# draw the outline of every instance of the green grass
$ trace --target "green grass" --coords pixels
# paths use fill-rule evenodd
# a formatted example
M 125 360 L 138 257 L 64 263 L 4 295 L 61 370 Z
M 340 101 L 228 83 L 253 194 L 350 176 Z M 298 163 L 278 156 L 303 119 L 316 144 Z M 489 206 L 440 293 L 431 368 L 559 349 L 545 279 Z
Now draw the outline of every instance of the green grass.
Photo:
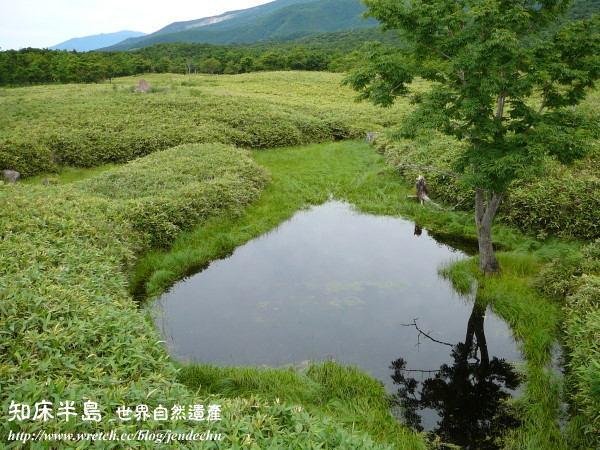
M 238 179 L 225 169 L 216 182 L 201 169 L 213 157 L 198 158 L 195 177 L 189 179 L 187 150 L 161 152 L 123 167 L 105 163 L 122 162 L 181 143 L 213 140 L 259 148 L 351 137 L 397 123 L 408 111 L 406 104 L 387 110 L 352 103 L 353 93 L 339 86 L 340 75 L 286 72 L 223 77 L 156 75 L 147 78 L 152 86 L 172 89 L 139 96 L 128 92 L 138 79 L 118 79 L 113 86 L 46 86 L 0 91 L 0 106 L 6 119 L 0 126 L 0 162 L 24 163 L 26 176 L 56 170 L 58 175 L 41 175 L 15 185 L 0 184 L 0 200 L 11 207 L 0 210 L 2 264 L 0 268 L 0 378 L 4 414 L 11 400 L 35 403 L 43 398 L 77 400 L 88 396 L 109 408 L 145 402 L 153 406 L 183 402 L 218 402 L 224 405 L 226 419 L 220 427 L 230 445 L 259 448 L 308 447 L 321 443 L 325 448 L 422 447 L 426 441 L 398 425 L 387 411 L 382 388 L 359 370 L 322 362 L 299 370 L 181 366 L 169 360 L 157 332 L 128 295 L 127 289 L 142 298 L 157 295 L 175 281 L 279 225 L 298 210 L 334 198 L 351 202 L 367 213 L 406 216 L 433 233 L 469 245 L 476 239 L 471 211 L 438 211 L 409 198 L 414 180 L 403 178 L 365 143 L 347 142 L 252 151 L 253 160 L 267 169 L 272 182 L 262 189 L 265 179 L 247 155 L 232 149 L 217 165 L 243 175 Z M 525 423 L 505 441 L 515 448 L 565 448 L 565 441 L 557 425 L 561 383 L 548 368 L 551 345 L 557 341 L 564 316 L 577 379 L 581 415 L 593 410 L 588 391 L 593 384 L 583 342 L 593 342 L 594 327 L 586 308 L 597 312 L 591 288 L 563 306 L 537 292 L 543 263 L 581 250 L 582 242 L 526 236 L 515 229 L 498 223 L 494 228 L 495 241 L 502 249 L 503 276 L 482 280 L 475 269 L 476 258 L 458 263 L 443 271 L 463 293 L 478 283 L 478 300 L 488 302 L 522 341 L 527 383 L 523 396 L 513 403 Z M 58 431 L 93 431 L 95 427 L 52 423 L 48 429 Z M 195 423 L 177 422 L 173 428 L 188 431 Z M 5 422 L 1 432 L 17 431 L 14 423 Z M 555 288 L 574 293 L 569 280 Z M 42 425 L 33 423 L 21 429 L 36 432 Z M 68 169 L 70 165 L 96 166 L 88 170 Z M 169 249 L 145 252 L 150 244 Z M 147 428 L 158 429 L 162 424 L 153 422 Z
M 236 247 L 272 229 L 299 209 L 333 198 L 350 202 L 366 212 L 409 217 L 434 232 L 474 239 L 475 231 L 471 214 L 436 210 L 405 197 L 410 193 L 395 171 L 385 165 L 383 158 L 364 143 L 337 143 L 254 152 L 255 161 L 267 168 L 272 181 L 263 191 L 259 200 L 250 206 L 239 219 L 210 221 L 203 226 L 178 238 L 168 252 L 153 251 L 141 259 L 135 270 L 133 284 L 139 292 L 151 296 L 158 295 L 176 280 L 203 267 L 212 260 L 227 255 Z M 506 250 L 498 255 L 504 271 L 502 276 L 483 279 L 478 275 L 477 257 L 459 262 L 442 271 L 452 281 L 459 292 L 467 293 L 478 284 L 478 300 L 490 304 L 495 313 L 508 322 L 519 341 L 526 361 L 522 369 L 527 382 L 523 395 L 515 401 L 513 407 L 523 420 L 523 426 L 508 437 L 507 444 L 517 448 L 567 448 L 558 424 L 561 396 L 561 379 L 549 368 L 553 345 L 557 342 L 562 315 L 560 306 L 541 295 L 532 285 L 544 262 L 557 255 L 579 247 L 579 242 L 565 242 L 555 239 L 544 242 L 525 236 L 506 226 L 499 225 L 494 228 L 495 240 Z M 307 370 L 308 380 L 288 371 L 235 368 L 219 369 L 208 366 L 186 367 L 182 373 L 182 382 L 202 393 L 235 393 L 241 395 L 245 392 L 292 399 L 310 408 L 315 398 L 332 388 L 335 393 L 331 400 L 343 414 L 338 420 L 355 417 L 357 428 L 367 430 L 373 436 L 391 435 L 385 426 L 385 420 L 376 420 L 347 408 L 356 393 L 351 388 L 354 383 L 339 382 L 339 390 L 326 380 L 320 379 L 317 386 L 311 383 L 310 373 L 318 373 L 324 366 L 318 364 Z M 343 379 L 344 369 L 331 364 L 327 369 Z
M 89 167 L 124 162 L 180 144 L 218 142 L 246 148 L 269 148 L 360 137 L 366 131 L 378 130 L 402 119 L 407 108 L 406 103 L 382 112 L 372 105 L 357 105 L 353 103 L 354 94 L 349 88 L 340 87 L 341 75 L 328 73 L 264 72 L 234 76 L 150 74 L 144 76 L 156 90 L 147 94 L 130 92 L 139 79 L 134 77 L 115 79 L 112 84 L 42 86 L 0 90 L 0 107 L 3 119 L 0 123 L 0 167 L 19 171 L 26 177 L 57 171 L 64 167 Z

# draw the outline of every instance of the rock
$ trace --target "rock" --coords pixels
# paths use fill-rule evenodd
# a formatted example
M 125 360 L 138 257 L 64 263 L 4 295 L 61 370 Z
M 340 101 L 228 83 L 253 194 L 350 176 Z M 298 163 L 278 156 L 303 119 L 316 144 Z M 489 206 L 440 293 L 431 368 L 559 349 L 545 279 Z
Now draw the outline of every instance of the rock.
M 375 139 L 380 135 L 380 133 L 368 132 L 370 133 L 366 133 L 366 140 L 367 142 L 371 142 Z
M 17 171 L 8 169 L 4 169 L 3 171 L 2 169 L 2 175 L 7 181 L 12 182 L 16 182 L 21 178 L 21 174 Z
M 135 88 L 134 86 L 133 92 L 146 92 L 152 89 L 150 85 L 143 79 L 140 79 L 140 80 L 137 86 Z

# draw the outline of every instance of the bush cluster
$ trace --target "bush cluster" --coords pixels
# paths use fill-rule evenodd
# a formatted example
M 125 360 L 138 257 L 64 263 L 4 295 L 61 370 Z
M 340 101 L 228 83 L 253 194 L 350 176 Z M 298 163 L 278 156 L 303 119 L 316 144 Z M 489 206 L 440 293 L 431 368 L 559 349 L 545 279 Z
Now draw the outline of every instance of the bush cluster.
M 565 357 L 567 396 L 571 410 L 570 435 L 574 448 L 597 448 L 600 443 L 600 373 L 600 302 L 600 238 L 584 247 L 580 251 L 559 257 L 547 265 L 539 274 L 536 284 L 539 289 L 563 304 L 564 320 L 563 324 Z
M 535 179 L 512 188 L 503 209 L 505 221 L 531 234 L 552 235 L 566 237 L 573 237 L 592 239 L 600 236 L 600 178 L 595 176 L 577 175 L 567 172 L 566 174 L 550 176 Z
M 596 448 L 600 443 L 600 332 L 600 309 L 598 303 L 600 296 L 600 274 L 583 277 L 580 281 L 580 285 L 576 292 L 566 299 L 565 310 L 566 319 L 564 324 L 565 334 L 565 346 L 568 351 L 567 366 L 568 370 L 567 385 L 570 393 L 575 425 L 575 432 L 583 433 L 583 437 L 578 438 L 588 443 L 590 448 Z
M 17 170 L 25 177 L 52 171 L 64 166 L 91 167 L 111 163 L 121 163 L 184 143 L 201 143 L 218 142 L 251 149 L 263 149 L 360 137 L 374 121 L 368 107 L 347 108 L 353 103 L 350 91 L 331 99 L 303 103 L 298 101 L 323 86 L 336 88 L 340 77 L 334 74 L 317 74 L 306 85 L 292 86 L 293 72 L 275 74 L 261 73 L 236 77 L 182 76 L 156 76 L 148 81 L 156 88 L 162 82 L 169 83 L 171 90 L 157 89 L 149 93 L 132 93 L 125 80 L 111 86 L 89 86 L 73 85 L 5 90 L 0 94 L 0 106 L 6 113 L 6 120 L 0 123 L 0 168 Z
M 501 207 L 500 220 L 509 225 L 515 226 L 524 232 L 544 238 L 550 235 L 554 236 L 593 239 L 600 236 L 600 180 L 595 173 L 588 173 L 579 167 L 567 168 L 549 160 L 550 169 L 545 175 L 515 184 L 510 187 Z M 443 135 L 429 131 L 423 131 L 414 139 L 405 139 L 395 136 L 380 136 L 375 142 L 376 148 L 384 155 L 391 166 L 399 167 L 409 187 L 414 187 L 416 176 L 424 173 L 431 198 L 437 201 L 442 201 L 462 209 L 472 209 L 474 204 L 474 191 L 463 185 L 454 178 L 437 172 L 415 169 L 402 168 L 404 164 L 434 167 L 452 171 L 458 158 L 462 143 Z M 600 150 L 596 146 L 594 154 L 588 155 L 588 160 L 592 161 L 600 155 Z
M 116 419 L 116 409 L 122 405 L 134 408 L 142 403 L 150 407 L 197 404 L 221 404 L 223 421 L 209 423 L 179 419 L 168 422 L 168 428 L 175 432 L 202 432 L 206 430 L 224 435 L 221 446 L 230 447 L 256 444 L 260 447 L 280 448 L 295 442 L 300 447 L 316 442 L 331 448 L 367 448 L 376 446 L 367 436 L 348 431 L 324 418 L 316 418 L 292 405 L 253 398 L 245 400 L 206 395 L 198 398 L 176 381 L 177 369 L 166 353 L 158 334 L 128 295 L 127 274 L 143 244 L 167 243 L 178 230 L 191 226 L 192 222 L 224 214 L 234 214 L 257 197 L 266 180 L 266 173 L 250 159 L 246 151 L 223 145 L 185 145 L 157 153 L 96 177 L 63 186 L 0 185 L 0 202 L 11 206 L 0 209 L 2 264 L 0 274 L 0 366 L 2 415 L 8 418 L 10 401 L 32 405 L 43 400 L 51 401 L 57 409 L 59 402 L 73 401 L 80 414 L 84 400 L 98 402 L 104 419 L 100 422 L 49 420 L 2 421 L 0 439 L 8 444 L 8 432 L 98 432 L 103 431 L 134 432 L 140 429 L 165 430 L 165 423 L 153 420 L 130 424 Z M 75 442 L 51 441 L 50 447 L 71 447 Z M 144 448 L 156 448 L 156 441 L 129 443 Z M 105 448 L 122 448 L 122 442 L 103 442 Z M 193 441 L 170 445 L 180 448 L 195 447 Z
M 95 197 L 118 200 L 114 209 L 115 220 L 126 220 L 132 224 L 133 228 L 145 237 L 144 241 L 151 247 L 164 247 L 170 244 L 178 233 L 224 212 L 234 216 L 239 214 L 247 204 L 256 199 L 267 180 L 266 172 L 254 163 L 247 152 L 225 144 L 186 144 L 164 151 L 158 152 L 88 180 L 74 183 L 73 187 Z

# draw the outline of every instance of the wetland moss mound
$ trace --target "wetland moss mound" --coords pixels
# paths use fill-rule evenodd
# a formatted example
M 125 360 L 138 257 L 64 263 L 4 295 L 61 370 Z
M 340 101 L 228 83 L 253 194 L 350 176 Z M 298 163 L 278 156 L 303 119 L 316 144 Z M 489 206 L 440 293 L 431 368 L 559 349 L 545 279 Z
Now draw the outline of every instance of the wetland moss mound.
M 101 431 L 134 432 L 138 429 L 204 432 L 222 433 L 224 446 L 240 444 L 249 436 L 259 444 L 280 448 L 294 442 L 306 446 L 319 441 L 327 447 L 357 448 L 372 445 L 369 437 L 348 431 L 326 419 L 314 417 L 296 407 L 256 398 L 243 400 L 209 396 L 197 398 L 186 388 L 176 382 L 177 370 L 168 357 L 154 328 L 132 301 L 127 288 L 127 273 L 139 251 L 147 244 L 166 243 L 179 230 L 211 217 L 234 216 L 258 196 L 267 179 L 265 173 L 244 151 L 224 145 L 186 145 L 159 153 L 94 178 L 63 186 L 0 185 L 0 200 L 11 207 L 0 210 L 2 267 L 0 274 L 0 372 L 3 415 L 9 417 L 10 402 L 32 405 L 45 399 L 59 408 L 59 402 L 73 401 L 80 414 L 86 399 L 98 403 L 103 419 L 99 423 L 60 419 L 12 421 L 4 420 L 0 434 L 3 443 L 9 444 L 9 432 L 97 432 Z M 151 420 L 130 424 L 116 419 L 116 409 L 123 404 L 134 409 L 139 404 L 149 405 L 151 411 L 158 406 L 221 404 L 223 420 L 211 423 L 183 420 L 164 422 Z M 58 440 L 46 443 L 51 448 L 71 447 L 75 442 Z M 105 442 L 107 447 L 121 448 L 121 442 Z M 179 447 L 194 446 L 193 441 L 172 444 Z M 130 443 L 154 448 L 155 442 Z

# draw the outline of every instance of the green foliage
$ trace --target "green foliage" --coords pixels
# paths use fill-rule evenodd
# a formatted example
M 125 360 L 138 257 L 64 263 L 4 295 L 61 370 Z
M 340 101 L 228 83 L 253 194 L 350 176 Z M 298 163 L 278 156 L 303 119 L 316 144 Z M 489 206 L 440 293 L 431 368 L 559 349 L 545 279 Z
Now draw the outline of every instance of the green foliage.
M 429 126 L 468 142 L 456 162 L 464 183 L 496 192 L 505 192 L 512 180 L 526 178 L 538 173 L 546 154 L 558 153 L 565 160 L 580 156 L 586 139 L 578 139 L 576 120 L 565 120 L 565 112 L 560 109 L 579 103 L 600 73 L 598 19 L 566 24 L 550 39 L 529 47 L 523 38 L 554 22 L 566 9 L 568 1 L 527 2 L 508 6 L 497 0 L 464 2 L 444 1 L 437 2 L 417 1 L 408 4 L 391 1 L 366 1 L 368 16 L 377 18 L 386 30 L 401 30 L 406 46 L 391 49 L 378 46 L 367 48 L 365 57 L 345 80 L 360 93 L 360 99 L 366 99 L 383 106 L 390 106 L 396 97 L 408 95 L 413 77 L 420 76 L 433 82 L 429 91 L 420 98 L 413 97 L 420 105 L 404 125 L 404 135 L 412 137 L 422 126 Z M 541 99 L 538 109 L 526 101 L 538 92 Z
M 452 173 L 461 152 L 464 148 L 464 143 L 443 134 L 426 129 L 419 132 L 411 139 L 405 139 L 394 133 L 378 137 L 374 145 L 385 157 L 387 164 L 397 168 L 404 179 L 407 187 L 414 189 L 416 178 L 423 173 L 423 169 L 407 167 L 412 166 L 434 167 L 442 171 L 432 171 L 426 174 L 427 186 L 430 198 L 457 205 L 462 209 L 472 208 L 474 195 L 472 188 L 462 183 L 458 183 L 455 178 L 442 172 L 446 171 Z
M 254 396 L 276 403 L 299 404 L 310 414 L 325 414 L 339 423 L 353 423 L 357 428 L 368 432 L 384 445 L 387 441 L 393 444 L 393 448 L 419 449 L 426 448 L 422 437 L 398 426 L 397 421 L 388 410 L 385 390 L 382 384 L 367 375 L 362 371 L 353 367 L 344 367 L 332 362 L 325 362 L 308 365 L 302 368 L 277 369 L 246 367 L 218 367 L 206 365 L 183 365 L 178 379 L 190 389 L 203 395 L 217 394 L 226 396 L 247 398 Z M 292 443 L 287 443 L 286 447 L 292 447 Z
M 577 167 L 566 167 L 547 157 L 545 163 L 548 169 L 543 175 L 511 184 L 501 207 L 501 220 L 541 239 L 551 236 L 586 238 L 600 237 L 600 200 L 597 193 L 600 189 L 600 181 L 597 176 L 597 159 L 600 153 L 597 146 L 590 146 L 591 150 Z M 407 187 L 413 187 L 417 176 L 425 173 L 423 168 L 409 168 L 404 165 L 431 167 L 450 172 L 456 170 L 457 162 L 464 147 L 464 142 L 427 130 L 422 130 L 411 139 L 406 139 L 393 132 L 380 136 L 375 143 L 376 149 L 384 155 L 388 164 L 399 169 L 405 180 Z M 432 171 L 426 174 L 429 196 L 436 201 L 443 201 L 460 209 L 472 208 L 473 204 L 473 191 L 469 186 L 442 172 Z M 594 117 L 588 115 L 583 127 L 592 132 L 594 125 Z M 595 100 L 581 106 L 596 105 Z M 586 140 L 593 143 L 589 135 Z
M 566 339 L 565 344 L 568 350 L 569 387 L 573 395 L 571 400 L 575 421 L 579 423 L 573 434 L 590 448 L 597 446 L 600 442 L 600 344 L 598 339 L 600 332 L 600 309 L 598 303 L 600 296 L 600 275 L 595 275 L 585 276 L 579 281 L 580 285 L 575 293 L 567 298 L 565 310 L 566 315 L 565 324 Z
M 118 407 L 145 404 L 151 407 L 196 404 L 220 404 L 223 412 L 221 421 L 211 423 L 182 420 L 169 421 L 172 432 L 207 431 L 224 435 L 222 441 L 206 448 L 281 448 L 291 445 L 298 448 L 320 445 L 324 448 L 386 448 L 361 433 L 348 430 L 326 418 L 306 412 L 294 404 L 270 401 L 252 396 L 245 399 L 233 399 L 209 394 L 196 396 L 176 381 L 178 369 L 168 357 L 156 331 L 127 293 L 127 274 L 144 242 L 142 233 L 164 237 L 139 220 L 138 211 L 145 212 L 144 219 L 150 219 L 154 201 L 175 214 L 178 207 L 203 204 L 202 220 L 218 216 L 234 217 L 247 203 L 255 198 L 265 181 L 264 171 L 251 161 L 246 152 L 222 145 L 186 145 L 162 152 L 91 178 L 63 186 L 1 185 L 0 192 L 1 201 L 12 206 L 0 210 L 2 265 L 0 276 L 0 330 L 0 362 L 2 414 L 7 417 L 10 402 L 33 404 L 42 400 L 54 402 L 72 400 L 80 409 L 82 401 L 89 399 L 99 403 L 104 419 L 98 423 L 59 420 L 12 422 L 4 420 L 0 433 L 2 443 L 8 443 L 9 432 L 98 432 L 103 431 L 132 432 L 132 427 L 125 422 L 112 420 Z M 183 229 L 199 218 L 187 210 L 176 218 L 158 217 Z M 150 420 L 144 423 L 144 430 L 164 430 L 164 422 Z M 74 443 L 54 441 L 52 448 L 68 448 Z M 141 448 L 156 448 L 157 442 L 138 442 Z M 105 448 L 121 448 L 121 442 L 105 442 Z M 170 446 L 184 449 L 190 442 L 179 442 Z M 139 211 L 131 207 L 140 204 Z
M 123 163 L 135 158 L 184 143 L 222 142 L 248 148 L 267 148 L 357 137 L 363 133 L 401 116 L 399 107 L 383 115 L 376 115 L 374 107 L 353 107 L 350 91 L 338 91 L 339 75 L 320 73 L 303 76 L 303 83 L 294 83 L 298 77 L 295 72 L 249 74 L 233 77 L 156 75 L 145 79 L 157 90 L 151 94 L 131 93 L 128 87 L 137 84 L 137 79 L 120 79 L 111 86 L 88 86 L 76 85 L 0 90 L 0 103 L 5 119 L 0 125 L 0 167 L 17 170 L 27 177 L 65 166 L 90 167 L 110 163 Z M 306 101 L 308 95 L 316 95 L 312 100 Z M 171 85 L 171 90 L 160 89 Z
M 171 243 L 180 232 L 202 222 L 208 218 L 217 216 L 225 212 L 236 217 L 246 205 L 257 198 L 267 179 L 266 174 L 251 161 L 245 152 L 229 146 L 216 144 L 209 145 L 187 144 L 154 154 L 88 180 L 75 183 L 74 187 L 101 198 L 123 200 L 118 214 L 132 224 L 134 229 L 144 235 L 151 247 L 163 247 Z
M 536 286 L 563 304 L 564 322 L 563 321 L 567 396 L 571 414 L 569 426 L 569 437 L 574 448 L 597 448 L 600 442 L 600 400 L 599 389 L 600 347 L 598 338 L 600 331 L 600 310 L 598 300 L 600 296 L 600 239 L 583 246 L 579 251 L 574 251 L 555 259 L 541 271 L 536 281 Z
M 508 202 L 505 206 L 506 216 L 506 221 L 516 225 L 524 231 L 542 236 L 548 235 L 565 236 L 574 236 L 582 238 L 594 238 L 600 236 L 600 198 L 598 194 L 600 190 L 600 179 L 593 176 L 577 176 L 567 173 L 554 178 L 552 177 L 538 178 L 530 182 L 524 183 L 509 191 Z
M 199 70 L 208 73 L 221 73 L 234 74 L 251 72 L 259 70 L 275 70 L 340 71 L 348 54 L 358 49 L 368 40 L 382 40 L 386 42 L 397 42 L 398 38 L 391 33 L 385 34 L 373 29 L 364 29 L 315 34 L 297 39 L 231 45 L 191 44 L 180 42 L 154 45 L 126 52 L 92 52 L 88 53 L 31 49 L 0 51 L 0 86 L 9 86 L 45 83 L 101 83 L 116 77 L 148 73 L 191 73 Z M 279 55 L 276 65 L 259 64 L 258 60 L 267 60 L 270 52 L 275 52 Z

